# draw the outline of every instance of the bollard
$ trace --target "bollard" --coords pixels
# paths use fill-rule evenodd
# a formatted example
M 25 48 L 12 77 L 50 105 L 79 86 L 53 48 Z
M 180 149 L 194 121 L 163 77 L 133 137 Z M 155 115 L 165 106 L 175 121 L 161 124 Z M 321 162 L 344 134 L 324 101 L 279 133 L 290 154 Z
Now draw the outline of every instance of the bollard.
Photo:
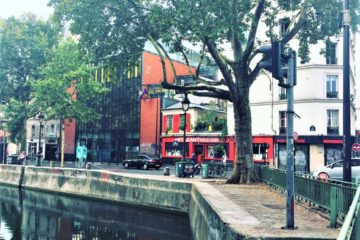
M 50 161 L 50 167 L 54 167 L 55 166 L 55 162 L 54 161 Z
M 86 163 L 86 169 L 91 169 L 91 163 Z
M 164 167 L 164 171 L 163 169 L 164 173 L 163 171 L 164 176 L 170 176 L 170 168 L 168 167 Z

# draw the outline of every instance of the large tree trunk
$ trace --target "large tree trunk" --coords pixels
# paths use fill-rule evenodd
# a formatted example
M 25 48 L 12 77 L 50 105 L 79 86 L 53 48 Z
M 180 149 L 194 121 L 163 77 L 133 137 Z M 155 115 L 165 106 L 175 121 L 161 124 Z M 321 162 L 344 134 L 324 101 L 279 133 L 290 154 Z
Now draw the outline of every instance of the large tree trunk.
M 242 91 L 239 97 L 233 103 L 235 124 L 236 146 L 236 155 L 234 163 L 234 171 L 226 183 L 248 183 L 252 181 L 254 176 L 253 165 L 252 133 L 251 124 L 251 112 L 249 102 L 249 89 L 241 89 Z

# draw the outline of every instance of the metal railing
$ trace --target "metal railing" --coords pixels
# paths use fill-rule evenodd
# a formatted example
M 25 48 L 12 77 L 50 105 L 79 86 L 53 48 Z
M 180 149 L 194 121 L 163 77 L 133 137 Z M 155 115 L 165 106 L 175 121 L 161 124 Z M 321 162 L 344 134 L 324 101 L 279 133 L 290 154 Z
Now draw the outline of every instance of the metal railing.
M 336 205 L 336 215 L 344 217 L 347 215 L 348 211 L 356 193 L 357 185 L 351 183 L 336 181 L 330 181 L 332 180 L 324 181 L 318 180 L 311 176 L 303 174 L 294 173 L 294 187 L 295 195 L 300 198 L 304 199 L 325 209 L 330 211 L 332 207 L 331 199 L 334 195 L 336 197 L 336 201 L 332 203 Z M 286 172 L 282 170 L 268 168 L 270 167 L 259 166 L 260 174 L 262 181 L 266 183 L 277 187 L 285 191 L 286 187 Z
M 354 198 L 350 207 L 347 215 L 344 222 L 339 234 L 337 240 L 355 240 L 360 239 L 360 187 L 359 187 Z

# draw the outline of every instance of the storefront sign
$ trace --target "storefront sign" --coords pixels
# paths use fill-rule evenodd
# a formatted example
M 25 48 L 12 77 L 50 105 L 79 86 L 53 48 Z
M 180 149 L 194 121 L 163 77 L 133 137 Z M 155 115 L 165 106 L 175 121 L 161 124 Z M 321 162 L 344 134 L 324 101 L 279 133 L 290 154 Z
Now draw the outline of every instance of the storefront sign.
M 229 142 L 232 140 L 229 138 L 220 138 L 212 137 L 208 138 L 202 137 L 186 137 L 186 142 L 203 143 L 220 143 Z M 183 137 L 177 137 L 179 138 L 175 138 L 174 141 L 183 142 Z

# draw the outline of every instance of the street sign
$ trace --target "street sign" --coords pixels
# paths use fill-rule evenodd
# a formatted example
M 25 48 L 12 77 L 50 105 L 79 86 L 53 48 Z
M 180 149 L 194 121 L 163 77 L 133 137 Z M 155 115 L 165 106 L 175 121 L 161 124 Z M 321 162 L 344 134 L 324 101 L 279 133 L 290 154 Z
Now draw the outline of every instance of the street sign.
M 358 143 L 354 143 L 352 146 L 352 150 L 356 152 L 360 152 L 360 144 Z

